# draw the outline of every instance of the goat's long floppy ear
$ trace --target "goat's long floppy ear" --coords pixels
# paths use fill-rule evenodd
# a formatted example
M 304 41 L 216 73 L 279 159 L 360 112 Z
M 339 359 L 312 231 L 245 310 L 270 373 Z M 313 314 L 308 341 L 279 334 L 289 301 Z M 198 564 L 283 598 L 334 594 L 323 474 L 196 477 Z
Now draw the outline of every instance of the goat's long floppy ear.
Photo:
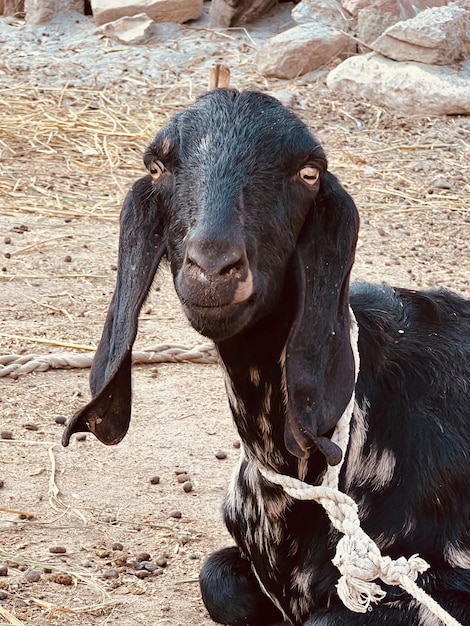
M 330 466 L 341 461 L 341 449 L 324 436 L 333 429 L 350 401 L 355 386 L 355 363 L 350 341 L 349 280 L 357 238 L 358 216 L 353 200 L 330 173 L 326 172 L 318 195 L 308 214 L 299 238 L 293 261 L 293 271 L 297 300 L 295 317 L 286 346 L 284 371 L 287 407 L 287 418 L 285 426 L 285 442 L 288 449 L 299 458 L 309 456 L 311 448 L 321 450 Z
M 63 434 L 62 443 L 67 446 L 73 433 L 85 431 L 92 431 L 100 441 L 108 445 L 117 444 L 125 435 L 129 427 L 131 408 L 131 359 L 132 347 L 137 333 L 138 315 L 150 288 L 157 268 L 166 248 L 166 243 L 160 210 L 151 186 L 151 177 L 147 176 L 137 181 L 126 197 L 121 214 L 118 268 L 116 285 L 90 375 L 90 387 L 94 399 L 72 417 Z

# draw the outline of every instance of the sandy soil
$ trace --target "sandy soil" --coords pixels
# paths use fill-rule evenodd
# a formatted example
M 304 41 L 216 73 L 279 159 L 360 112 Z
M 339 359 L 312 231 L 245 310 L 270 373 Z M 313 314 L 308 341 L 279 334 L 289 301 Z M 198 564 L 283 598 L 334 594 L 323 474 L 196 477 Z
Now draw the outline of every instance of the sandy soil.
M 0 23 L 0 207 L 0 323 L 1 353 L 7 356 L 65 352 L 56 342 L 96 346 L 114 284 L 118 229 L 117 214 L 126 187 L 142 172 L 141 152 L 162 121 L 206 89 L 208 65 L 225 59 L 234 65 L 234 86 L 255 87 L 276 93 L 313 127 L 329 155 L 331 167 L 354 197 L 361 211 L 362 227 L 353 277 L 417 288 L 444 286 L 470 296 L 469 214 L 470 119 L 461 117 L 414 119 L 328 93 L 323 73 L 288 82 L 268 81 L 257 75 L 253 62 L 255 45 L 288 20 L 286 11 L 248 31 L 214 32 L 203 23 L 173 33 L 170 39 L 146 48 L 127 48 L 99 37 L 89 18 L 62 20 L 35 30 L 16 22 Z M 238 455 L 237 436 L 232 426 L 219 366 L 204 364 L 166 364 L 134 367 L 134 414 L 128 437 L 116 447 L 106 448 L 90 436 L 64 449 L 59 445 L 63 427 L 54 420 L 59 415 L 69 417 L 89 398 L 87 369 L 51 370 L 0 379 L 0 562 L 7 565 L 7 575 L 0 577 L 0 606 L 5 622 L 41 626 L 52 624 L 89 625 L 209 626 L 209 621 L 198 595 L 197 575 L 206 554 L 231 542 L 221 522 L 220 505 Z M 183 318 L 167 270 L 162 270 L 142 313 L 137 348 L 166 343 L 194 346 L 205 342 Z M 144 552 L 158 568 L 143 579 L 134 565 Z M 194 488 L 186 494 L 176 474 L 185 470 Z M 89 138 L 94 137 L 97 154 L 90 153 Z M 105 129 L 106 118 L 119 122 Z

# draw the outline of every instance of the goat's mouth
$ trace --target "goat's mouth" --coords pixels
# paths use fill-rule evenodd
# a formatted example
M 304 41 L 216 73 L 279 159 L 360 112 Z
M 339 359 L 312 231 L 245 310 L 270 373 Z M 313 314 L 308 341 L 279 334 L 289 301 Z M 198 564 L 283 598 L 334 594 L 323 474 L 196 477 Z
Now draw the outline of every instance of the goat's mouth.
M 204 304 L 185 301 L 182 306 L 186 316 L 193 327 L 196 330 L 201 334 L 215 341 L 221 341 L 229 338 L 235 335 L 249 325 L 253 315 L 254 304 L 256 299 L 253 295 L 243 301 L 236 303 L 224 303 Z

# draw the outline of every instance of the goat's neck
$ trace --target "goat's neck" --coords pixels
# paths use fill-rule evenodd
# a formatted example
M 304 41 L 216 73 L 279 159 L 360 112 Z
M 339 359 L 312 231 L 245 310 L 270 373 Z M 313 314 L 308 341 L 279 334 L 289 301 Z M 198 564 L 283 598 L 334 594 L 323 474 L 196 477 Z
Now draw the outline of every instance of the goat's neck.
M 226 386 L 229 402 L 237 429 L 247 456 L 268 468 L 297 477 L 308 478 L 310 482 L 317 482 L 325 467 L 323 457 L 315 452 L 307 462 L 300 461 L 287 450 L 284 441 L 284 428 L 286 416 L 285 401 L 282 382 L 283 372 L 282 356 L 287 336 L 287 329 L 281 320 L 266 320 L 232 339 L 221 342 L 217 346 L 226 374 Z

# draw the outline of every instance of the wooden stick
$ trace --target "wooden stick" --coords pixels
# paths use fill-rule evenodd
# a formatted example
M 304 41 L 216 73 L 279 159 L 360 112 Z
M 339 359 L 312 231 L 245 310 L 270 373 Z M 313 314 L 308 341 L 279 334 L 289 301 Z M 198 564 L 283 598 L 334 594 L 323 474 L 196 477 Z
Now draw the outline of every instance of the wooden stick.
M 210 91 L 217 88 L 230 88 L 230 69 L 224 65 L 218 64 L 211 68 L 210 69 L 209 75 L 208 90 Z

